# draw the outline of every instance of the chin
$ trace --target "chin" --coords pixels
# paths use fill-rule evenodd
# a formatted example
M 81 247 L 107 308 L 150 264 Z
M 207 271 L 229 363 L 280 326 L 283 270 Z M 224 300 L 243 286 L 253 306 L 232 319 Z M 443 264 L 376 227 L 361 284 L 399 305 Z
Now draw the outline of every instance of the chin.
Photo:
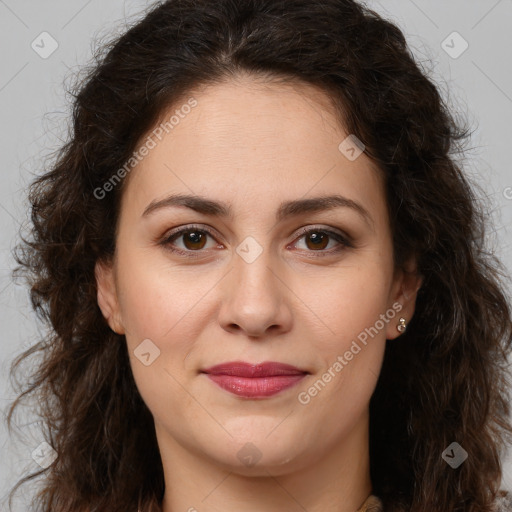
M 297 453 L 297 446 L 303 446 L 299 437 L 289 436 L 281 437 L 274 433 L 270 434 L 268 430 L 264 435 L 245 436 L 243 440 L 235 438 L 230 440 L 229 444 L 219 441 L 218 446 L 223 452 L 208 453 L 211 458 L 230 472 L 245 476 L 265 476 L 286 474 L 298 470 L 311 464 L 311 454 L 303 452 Z M 285 430 L 281 434 L 286 435 Z

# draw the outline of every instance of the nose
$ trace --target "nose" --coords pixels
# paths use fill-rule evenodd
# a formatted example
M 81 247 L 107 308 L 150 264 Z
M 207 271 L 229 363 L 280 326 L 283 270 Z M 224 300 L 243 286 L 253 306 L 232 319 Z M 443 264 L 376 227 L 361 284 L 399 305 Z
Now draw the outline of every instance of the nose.
M 290 302 L 291 291 L 286 284 L 286 278 L 279 274 L 279 269 L 271 267 L 271 263 L 265 251 L 254 261 L 249 263 L 237 255 L 234 256 L 234 267 L 223 281 L 222 297 L 218 320 L 223 329 L 232 333 L 242 333 L 249 337 L 255 337 L 260 338 L 282 334 L 291 329 L 293 319 Z

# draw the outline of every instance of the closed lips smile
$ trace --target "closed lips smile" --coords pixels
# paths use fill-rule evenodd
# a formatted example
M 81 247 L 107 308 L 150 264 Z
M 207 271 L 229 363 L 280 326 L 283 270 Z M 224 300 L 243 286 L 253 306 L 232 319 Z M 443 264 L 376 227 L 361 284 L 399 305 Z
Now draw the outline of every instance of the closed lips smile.
M 275 362 L 266 362 L 257 364 L 235 361 L 236 362 L 224 363 L 200 371 L 205 374 L 216 384 L 221 388 L 238 396 L 249 398 L 269 397 L 295 385 L 305 377 L 309 372 L 287 364 Z

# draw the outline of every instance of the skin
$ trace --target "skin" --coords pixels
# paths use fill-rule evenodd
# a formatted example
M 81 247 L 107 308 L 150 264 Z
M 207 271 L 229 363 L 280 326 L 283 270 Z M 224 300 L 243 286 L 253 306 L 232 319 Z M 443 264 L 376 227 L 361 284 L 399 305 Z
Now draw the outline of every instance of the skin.
M 411 321 L 421 280 L 415 273 L 415 261 L 408 262 L 407 272 L 394 269 L 391 236 L 382 176 L 365 153 L 351 162 L 337 147 L 348 135 L 335 119 L 327 95 L 310 85 L 266 83 L 246 75 L 235 80 L 201 88 L 194 95 L 198 103 L 131 172 L 123 194 L 114 264 L 97 262 L 98 303 L 112 330 L 125 335 L 132 369 L 139 392 L 153 415 L 165 476 L 164 512 L 193 511 L 264 511 L 354 512 L 372 491 L 369 468 L 369 402 L 376 385 L 386 344 L 401 334 L 396 328 L 400 315 Z M 200 371 L 215 364 L 234 360 L 283 362 L 311 372 L 297 385 L 266 399 L 243 399 L 220 388 Z M 401 304 L 402 310 L 363 345 L 361 350 L 305 405 L 298 401 L 299 393 L 309 390 L 360 335 L 396 304 Z M 343 195 L 364 206 L 372 220 L 368 223 L 353 208 L 343 207 L 291 216 L 276 222 L 275 214 L 281 202 L 335 194 Z M 163 208 L 143 217 L 147 205 L 176 193 L 197 195 L 232 206 L 233 216 L 224 218 L 197 212 L 181 205 Z M 213 229 L 214 237 L 204 233 L 201 244 L 182 234 L 174 239 L 174 246 L 200 257 L 180 255 L 159 244 L 173 228 L 194 224 Z M 320 249 L 298 230 L 303 227 L 334 230 L 351 236 L 353 247 L 345 246 L 332 237 Z M 250 264 L 235 251 L 247 236 L 253 237 L 264 251 Z M 160 355 L 146 367 L 133 352 L 147 338 L 160 350 Z M 259 462 L 250 466 L 236 455 L 245 444 Z M 168 118 L 183 102 L 169 110 Z

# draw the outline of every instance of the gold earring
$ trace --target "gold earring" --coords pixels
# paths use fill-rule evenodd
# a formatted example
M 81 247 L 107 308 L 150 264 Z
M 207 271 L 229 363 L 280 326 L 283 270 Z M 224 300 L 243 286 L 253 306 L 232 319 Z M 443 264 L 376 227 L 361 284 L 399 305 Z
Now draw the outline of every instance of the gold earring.
M 405 320 L 405 318 L 401 317 L 399 320 L 400 323 L 397 326 L 397 330 L 402 333 L 406 330 L 407 326 Z

